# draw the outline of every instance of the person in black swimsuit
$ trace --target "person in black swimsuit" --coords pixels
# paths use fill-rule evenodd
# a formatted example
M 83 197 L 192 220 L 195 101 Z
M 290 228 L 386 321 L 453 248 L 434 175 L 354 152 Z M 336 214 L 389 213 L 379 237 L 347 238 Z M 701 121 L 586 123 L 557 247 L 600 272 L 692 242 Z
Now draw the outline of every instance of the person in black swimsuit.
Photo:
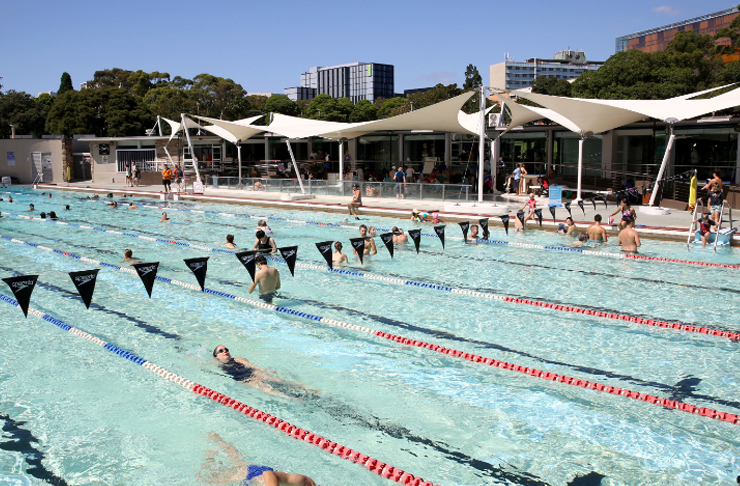
M 260 251 L 264 253 L 276 253 L 277 251 L 275 240 L 271 237 L 267 235 L 261 230 L 255 232 L 256 238 L 253 249 Z

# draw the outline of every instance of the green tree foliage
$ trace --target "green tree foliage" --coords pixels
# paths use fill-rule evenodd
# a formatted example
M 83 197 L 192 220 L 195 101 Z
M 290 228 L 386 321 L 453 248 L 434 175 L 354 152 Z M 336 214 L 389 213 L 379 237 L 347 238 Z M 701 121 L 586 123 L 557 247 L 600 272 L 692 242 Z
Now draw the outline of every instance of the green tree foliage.
M 478 87 L 483 84 L 481 76 L 476 66 L 469 64 L 466 69 L 465 76 L 465 81 L 463 85 L 463 90 L 473 89 Z
M 360 100 L 354 107 L 349 117 L 349 122 L 358 122 L 369 121 L 374 120 L 378 118 L 378 107 L 367 100 Z
M 249 111 L 250 107 L 246 99 L 246 92 L 241 86 L 230 79 L 215 76 L 203 73 L 193 79 L 194 83 L 189 91 L 192 98 L 196 101 L 198 110 L 200 115 L 227 120 L 233 120 L 241 118 Z
M 717 52 L 720 54 L 731 54 L 737 51 L 740 46 L 740 15 L 732 21 L 728 27 L 723 28 L 718 31 L 714 38 L 715 41 L 727 39 L 730 43 L 730 45 L 717 45 Z
M 378 107 L 377 118 L 385 118 L 391 115 L 392 112 L 403 107 L 407 101 L 405 98 L 399 97 L 394 98 L 386 99 L 379 98 L 375 103 Z
M 320 94 L 309 103 L 306 113 L 307 118 L 346 122 L 354 109 L 354 106 L 348 98 L 335 99 L 326 94 Z
M 72 82 L 71 77 L 67 72 L 64 72 L 61 77 L 60 86 L 58 90 L 57 94 L 60 95 L 68 91 L 73 91 L 74 89 Z
M 157 72 L 147 73 L 141 70 L 135 71 L 129 71 L 118 68 L 114 68 L 95 72 L 93 80 L 88 81 L 88 88 L 104 88 L 109 87 L 123 89 L 139 97 L 143 97 L 151 89 L 168 85 L 170 78 L 170 74 Z
M 46 120 L 46 130 L 50 133 L 59 133 L 69 136 L 76 134 L 93 134 L 97 136 L 129 136 L 140 135 L 154 124 L 155 118 L 144 103 L 138 98 L 125 90 L 111 87 L 96 89 L 90 89 L 69 92 L 57 97 L 53 104 Z
M 16 134 L 23 135 L 30 134 L 38 138 L 45 133 L 44 128 L 45 120 L 49 110 L 51 97 L 47 94 L 37 99 L 24 92 L 18 92 L 10 90 L 6 93 L 0 93 L 0 138 L 9 138 L 11 133 L 10 125 L 16 125 Z
M 535 93 L 545 94 L 554 96 L 567 97 L 571 97 L 572 88 L 571 84 L 568 80 L 562 79 L 558 80 L 555 76 L 541 76 L 536 78 L 534 82 L 532 91 Z
M 297 103 L 291 100 L 285 95 L 276 94 L 268 98 L 263 109 L 267 112 L 272 112 L 292 116 L 298 116 L 300 113 Z
M 167 86 L 153 89 L 147 92 L 143 99 L 144 104 L 148 106 L 150 110 L 153 114 L 158 115 L 174 120 L 180 120 L 181 113 L 196 113 L 197 108 L 196 103 L 189 95 L 188 92 L 181 89 L 177 89 Z

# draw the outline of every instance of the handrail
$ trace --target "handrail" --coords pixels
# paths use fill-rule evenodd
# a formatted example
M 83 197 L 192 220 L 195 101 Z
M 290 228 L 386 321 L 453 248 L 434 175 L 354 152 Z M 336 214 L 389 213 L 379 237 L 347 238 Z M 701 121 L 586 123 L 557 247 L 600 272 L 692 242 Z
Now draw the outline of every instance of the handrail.
M 726 202 L 727 201 L 723 201 L 719 217 L 718 225 L 717 225 L 715 241 L 714 246 L 714 251 L 716 254 L 717 245 L 720 238 L 720 232 L 722 223 L 722 219 Z

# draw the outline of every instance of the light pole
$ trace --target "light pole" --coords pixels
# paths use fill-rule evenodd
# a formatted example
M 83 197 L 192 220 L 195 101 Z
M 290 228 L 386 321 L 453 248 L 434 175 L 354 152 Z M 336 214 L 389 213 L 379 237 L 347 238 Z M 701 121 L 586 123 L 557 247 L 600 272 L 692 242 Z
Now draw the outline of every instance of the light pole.
M 410 111 L 413 111 L 413 103 L 414 102 L 410 101 Z

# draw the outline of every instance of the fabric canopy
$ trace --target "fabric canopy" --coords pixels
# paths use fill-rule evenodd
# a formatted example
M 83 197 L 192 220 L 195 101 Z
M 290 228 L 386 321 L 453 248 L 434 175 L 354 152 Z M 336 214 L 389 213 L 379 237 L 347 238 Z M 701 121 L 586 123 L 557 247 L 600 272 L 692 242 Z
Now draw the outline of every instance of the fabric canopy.
M 510 124 L 501 135 L 505 134 L 512 129 L 540 119 L 547 118 L 574 132 L 578 132 L 581 130 L 574 123 L 564 116 L 550 109 L 528 106 L 519 104 L 511 100 L 509 103 L 505 103 L 511 114 L 512 119 Z
M 172 140 L 176 135 L 183 127 L 182 123 L 168 119 L 164 117 L 159 117 L 164 120 L 171 126 L 172 132 L 168 142 Z M 203 128 L 198 123 L 186 117 L 185 118 L 186 128 L 190 129 L 191 128 Z
M 233 121 L 228 121 L 201 116 L 195 115 L 190 115 L 213 125 L 203 125 L 202 128 L 224 139 L 236 144 L 262 132 L 266 131 L 267 127 L 250 125 L 251 123 L 263 117 L 265 115 L 259 115 L 254 117 Z
M 472 133 L 479 134 L 480 132 L 480 113 L 478 112 L 472 114 L 468 114 L 462 111 L 458 111 L 458 123 L 468 131 Z M 486 116 L 496 105 L 493 105 L 485 110 Z

